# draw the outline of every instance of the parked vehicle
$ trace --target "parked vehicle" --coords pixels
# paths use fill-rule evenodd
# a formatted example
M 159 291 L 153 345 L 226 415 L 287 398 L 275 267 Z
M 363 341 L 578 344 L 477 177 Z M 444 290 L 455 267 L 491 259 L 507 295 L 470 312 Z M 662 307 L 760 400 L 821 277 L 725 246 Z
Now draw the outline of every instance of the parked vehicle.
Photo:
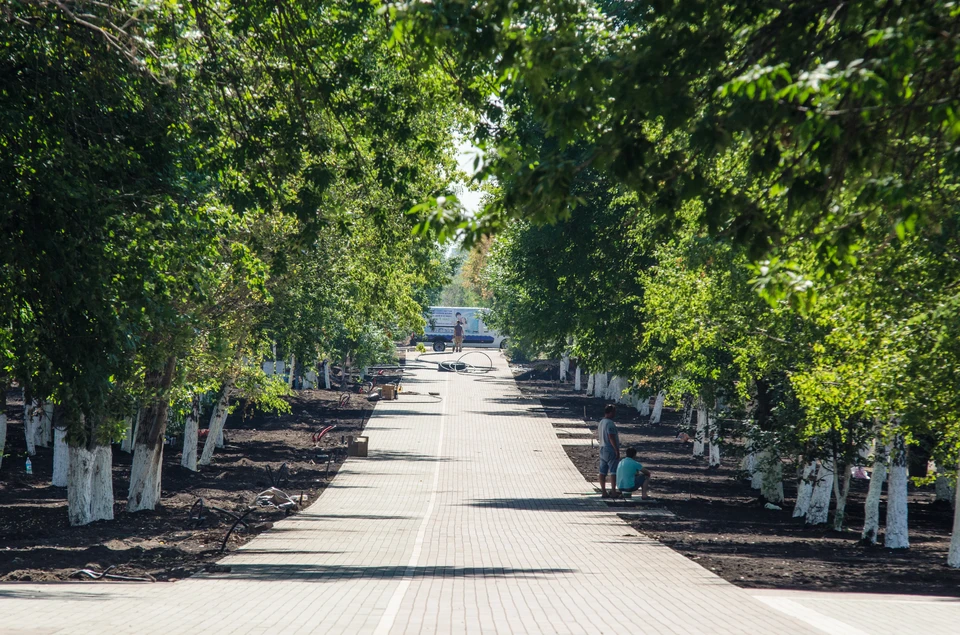
M 459 321 L 464 327 L 464 346 L 491 348 L 501 348 L 505 346 L 506 338 L 489 328 L 483 321 L 483 317 L 487 309 L 476 307 L 429 307 L 425 315 L 427 322 L 423 336 L 416 339 L 432 344 L 434 351 L 440 352 L 444 351 L 447 345 L 452 343 L 455 324 Z

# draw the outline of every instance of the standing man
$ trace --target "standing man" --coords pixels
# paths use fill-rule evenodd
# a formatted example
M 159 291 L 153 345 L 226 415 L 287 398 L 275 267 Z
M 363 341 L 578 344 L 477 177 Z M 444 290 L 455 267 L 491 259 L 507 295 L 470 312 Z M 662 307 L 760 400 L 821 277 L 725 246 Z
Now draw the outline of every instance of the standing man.
M 453 351 L 456 352 L 462 352 L 462 346 L 464 338 L 464 332 L 461 314 L 458 312 L 456 315 L 456 322 L 454 326 L 453 343 L 454 344 Z
M 599 474 L 599 480 L 602 498 L 608 498 L 616 495 L 616 476 L 617 468 L 620 457 L 620 448 L 618 431 L 613 420 L 616 414 L 616 407 L 612 404 L 605 406 L 604 417 L 600 422 L 598 428 L 598 433 L 600 449 Z M 606 486 L 606 481 L 608 473 L 611 477 L 611 490 L 608 494 Z

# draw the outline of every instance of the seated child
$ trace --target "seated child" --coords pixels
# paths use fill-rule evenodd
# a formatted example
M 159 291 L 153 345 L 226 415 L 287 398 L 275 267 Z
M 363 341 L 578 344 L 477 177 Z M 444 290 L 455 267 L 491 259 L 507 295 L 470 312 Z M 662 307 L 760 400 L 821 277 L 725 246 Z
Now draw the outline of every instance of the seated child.
M 626 450 L 624 459 L 619 462 L 616 472 L 616 488 L 622 492 L 634 492 L 641 488 L 641 499 L 648 499 L 648 482 L 651 474 L 650 471 L 635 460 L 637 453 L 636 449 L 631 447 Z

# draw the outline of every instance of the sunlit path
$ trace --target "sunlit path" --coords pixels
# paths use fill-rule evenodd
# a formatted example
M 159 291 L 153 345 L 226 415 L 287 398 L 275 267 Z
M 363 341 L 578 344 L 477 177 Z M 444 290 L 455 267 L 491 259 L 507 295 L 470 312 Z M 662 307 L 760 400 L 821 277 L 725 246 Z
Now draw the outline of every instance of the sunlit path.
M 401 400 L 380 403 L 369 423 L 370 457 L 349 460 L 319 500 L 306 512 L 282 522 L 223 561 L 231 572 L 197 577 L 172 584 L 136 585 L 96 584 L 0 585 L 0 633 L 461 633 L 667 633 L 820 632 L 771 603 L 735 587 L 659 543 L 639 536 L 597 499 L 562 450 L 550 421 L 519 393 L 502 357 L 495 355 L 496 372 L 479 376 L 456 375 L 424 367 L 408 373 Z M 835 615 L 823 624 L 842 624 Z

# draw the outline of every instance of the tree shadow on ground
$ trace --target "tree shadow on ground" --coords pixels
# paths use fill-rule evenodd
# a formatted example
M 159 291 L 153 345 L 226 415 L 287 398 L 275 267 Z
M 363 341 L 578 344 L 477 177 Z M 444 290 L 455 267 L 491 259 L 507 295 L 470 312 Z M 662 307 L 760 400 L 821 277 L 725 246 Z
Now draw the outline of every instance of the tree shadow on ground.
M 404 578 L 499 578 L 538 579 L 567 574 L 576 573 L 576 569 L 556 568 L 469 567 L 447 566 L 421 566 L 409 567 L 401 565 L 389 566 L 317 565 L 297 563 L 289 564 L 229 564 L 230 573 L 213 573 L 201 574 L 205 578 L 230 579 L 285 580 L 332 582 L 344 579 L 369 579 L 390 580 Z

